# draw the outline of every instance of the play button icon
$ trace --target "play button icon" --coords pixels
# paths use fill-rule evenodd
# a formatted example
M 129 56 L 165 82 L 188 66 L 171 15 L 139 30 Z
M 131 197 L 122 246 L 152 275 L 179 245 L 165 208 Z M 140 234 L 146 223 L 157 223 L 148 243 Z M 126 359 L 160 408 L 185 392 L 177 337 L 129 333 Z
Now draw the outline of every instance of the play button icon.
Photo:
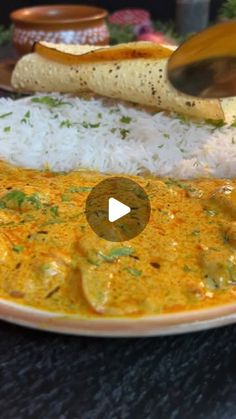
M 150 203 L 147 195 L 144 189 L 137 183 L 132 180 L 122 177 L 109 177 L 97 184 L 92 190 L 88 196 L 86 203 L 86 217 L 90 226 L 98 236 L 113 242 L 118 242 L 130 240 L 142 232 L 148 223 L 150 215 Z
M 126 215 L 130 213 L 131 209 L 130 207 L 126 205 L 114 198 L 109 198 L 109 205 L 108 214 L 108 218 L 110 222 L 114 222 L 118 220 Z

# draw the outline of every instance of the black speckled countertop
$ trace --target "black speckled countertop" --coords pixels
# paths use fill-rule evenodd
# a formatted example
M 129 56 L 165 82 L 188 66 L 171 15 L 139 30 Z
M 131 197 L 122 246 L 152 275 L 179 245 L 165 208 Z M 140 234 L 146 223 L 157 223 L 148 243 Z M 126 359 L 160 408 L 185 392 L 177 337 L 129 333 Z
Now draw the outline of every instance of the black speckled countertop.
M 236 418 L 236 325 L 204 332 L 168 337 L 121 339 L 94 338 L 66 336 L 31 330 L 0 321 L 0 387 L 1 419 L 78 419 L 163 419 L 187 419 L 204 418 L 225 419 Z

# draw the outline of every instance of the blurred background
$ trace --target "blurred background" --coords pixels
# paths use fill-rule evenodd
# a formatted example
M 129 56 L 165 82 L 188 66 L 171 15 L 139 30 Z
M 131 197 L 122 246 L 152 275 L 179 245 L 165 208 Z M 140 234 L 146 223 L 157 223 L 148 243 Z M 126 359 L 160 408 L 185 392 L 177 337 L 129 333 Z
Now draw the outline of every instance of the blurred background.
M 43 40 L 56 43 L 89 44 L 104 45 L 109 43 L 112 45 L 124 42 L 139 41 L 148 41 L 165 44 L 178 45 L 192 35 L 208 26 L 218 22 L 236 18 L 236 0 L 99 0 L 74 0 L 67 2 L 63 0 L 14 0 L 2 1 L 0 12 L 0 58 L 12 56 L 16 52 L 21 55 L 30 52 L 34 43 Z M 103 18 L 96 17 L 96 22 L 87 18 L 89 13 L 87 6 L 94 6 L 106 9 L 106 13 L 100 10 L 99 13 L 103 13 Z M 10 18 L 11 13 L 17 9 L 28 8 L 39 6 L 49 6 L 40 10 L 42 21 L 47 17 L 49 23 L 45 24 L 35 21 L 38 12 L 33 9 L 15 12 Z M 81 9 L 86 9 L 87 24 L 80 21 L 81 17 Z M 70 23 L 63 21 L 63 13 L 69 13 L 68 9 L 71 10 Z M 77 7 L 62 7 L 68 12 L 62 12 L 62 8 L 55 5 L 62 5 L 67 6 L 72 4 Z M 57 26 L 60 19 L 60 28 Z M 93 9 L 93 13 L 98 13 Z
M 118 9 L 133 7 L 143 8 L 149 11 L 153 19 L 161 20 L 165 22 L 170 20 L 175 19 L 176 9 L 176 0 L 106 0 L 96 0 L 70 1 L 69 2 L 57 0 L 53 0 L 49 1 L 45 0 L 12 0 L 8 1 L 4 0 L 6 1 L 1 1 L 0 16 L 0 24 L 8 25 L 10 24 L 9 13 L 17 8 L 33 6 L 44 4 L 77 4 L 81 3 L 89 5 L 94 5 L 106 8 L 111 12 Z M 219 9 L 223 2 L 223 0 L 211 0 L 210 9 L 210 20 L 215 20 Z

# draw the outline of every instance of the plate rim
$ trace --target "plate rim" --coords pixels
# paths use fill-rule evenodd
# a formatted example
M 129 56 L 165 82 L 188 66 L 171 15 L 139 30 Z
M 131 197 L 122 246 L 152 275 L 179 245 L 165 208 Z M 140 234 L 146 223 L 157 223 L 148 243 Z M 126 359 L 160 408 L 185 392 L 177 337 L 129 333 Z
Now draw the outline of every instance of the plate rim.
M 80 336 L 103 337 L 141 337 L 171 335 L 200 331 L 232 324 L 236 322 L 236 304 L 228 304 L 206 309 L 194 310 L 177 313 L 170 313 L 154 316 L 130 317 L 113 317 L 99 318 L 94 316 L 90 318 L 82 317 L 77 314 L 68 314 L 61 312 L 52 312 L 9 301 L 0 298 L 0 319 L 11 323 L 30 328 L 50 332 Z

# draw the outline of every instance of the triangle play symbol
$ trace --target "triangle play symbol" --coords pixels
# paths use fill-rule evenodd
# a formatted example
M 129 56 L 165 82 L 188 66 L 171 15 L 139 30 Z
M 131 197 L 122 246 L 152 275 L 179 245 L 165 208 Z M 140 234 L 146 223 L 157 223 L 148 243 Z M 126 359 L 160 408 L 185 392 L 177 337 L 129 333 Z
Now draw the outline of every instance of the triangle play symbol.
M 108 209 L 108 218 L 110 222 L 114 222 L 123 217 L 131 212 L 131 208 L 128 206 L 119 201 L 114 198 L 109 198 Z

